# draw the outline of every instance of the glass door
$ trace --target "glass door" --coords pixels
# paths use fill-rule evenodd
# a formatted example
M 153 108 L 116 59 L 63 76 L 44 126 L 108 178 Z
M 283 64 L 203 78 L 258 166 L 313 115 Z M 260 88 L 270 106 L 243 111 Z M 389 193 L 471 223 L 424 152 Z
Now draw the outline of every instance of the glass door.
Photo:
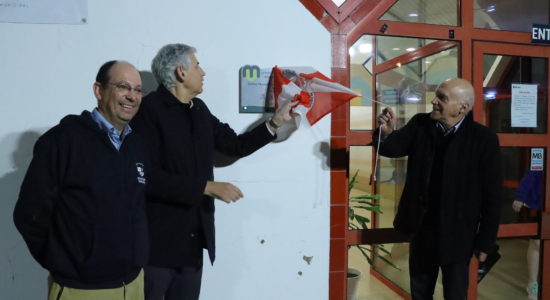
M 544 214 L 549 212 L 548 197 L 547 154 L 550 144 L 548 92 L 550 55 L 550 47 L 478 42 L 474 42 L 473 81 L 476 92 L 476 102 L 474 108 L 474 117 L 476 121 L 489 127 L 498 134 L 501 146 L 504 177 L 504 192 L 500 205 L 501 217 L 497 244 L 500 246 L 501 259 L 479 285 L 477 291 L 477 299 L 528 299 L 528 292 L 539 294 L 539 299 L 547 299 L 549 292 L 547 287 L 544 292 L 542 280 L 546 280 L 550 274 L 548 263 L 542 260 L 544 252 L 550 250 L 548 246 L 544 249 L 544 237 L 549 234 L 540 224 Z M 546 260 L 550 259 L 550 255 L 546 255 Z M 487 289 L 483 285 L 492 287 Z M 540 296 L 546 294 L 546 298 Z
M 389 286 L 395 292 L 407 300 L 410 292 L 408 270 L 408 238 L 393 229 L 393 221 L 404 185 L 407 161 L 407 157 L 395 159 L 380 157 L 376 163 L 374 147 L 370 144 L 370 136 L 376 126 L 375 117 L 384 107 L 392 107 L 398 116 L 398 128 L 403 126 L 417 113 L 431 111 L 431 102 L 435 95 L 435 90 L 438 84 L 445 79 L 458 76 L 458 70 L 460 46 L 458 42 L 447 40 L 375 35 L 366 34 L 362 36 L 348 49 L 350 57 L 350 87 L 364 95 L 351 101 L 349 108 L 349 179 L 349 239 L 348 267 L 366 273 L 366 270 Z M 365 199 L 366 195 L 377 194 L 376 199 Z M 436 291 L 436 295 L 443 294 L 439 286 Z M 362 286 L 367 288 L 366 275 Z

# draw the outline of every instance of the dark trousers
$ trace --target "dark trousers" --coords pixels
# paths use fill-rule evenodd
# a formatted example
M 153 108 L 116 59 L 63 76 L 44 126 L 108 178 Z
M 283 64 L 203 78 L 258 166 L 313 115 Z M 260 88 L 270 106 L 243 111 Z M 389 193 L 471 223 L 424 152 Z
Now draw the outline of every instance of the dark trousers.
M 145 300 L 199 300 L 202 274 L 202 268 L 189 267 L 185 267 L 174 269 L 170 268 L 150 267 L 145 267 Z
M 435 286 L 440 268 L 442 272 L 442 280 L 445 300 L 465 300 L 467 295 L 469 271 L 469 260 L 450 263 L 442 265 L 439 263 L 439 259 L 437 243 L 432 240 L 429 242 L 424 238 L 415 239 L 410 243 L 410 251 L 409 264 L 410 272 L 411 294 L 413 300 L 432 300 Z

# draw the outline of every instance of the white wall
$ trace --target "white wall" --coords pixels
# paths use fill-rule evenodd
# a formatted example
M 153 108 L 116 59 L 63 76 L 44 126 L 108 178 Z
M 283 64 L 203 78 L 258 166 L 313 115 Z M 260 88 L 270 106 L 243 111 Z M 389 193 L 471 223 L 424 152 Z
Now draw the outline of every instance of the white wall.
M 198 50 L 197 56 L 206 72 L 204 99 L 214 114 L 240 132 L 259 119 L 259 114 L 238 114 L 238 69 L 244 64 L 256 64 L 262 67 L 281 66 L 311 66 L 330 76 L 330 35 L 297 0 L 246 0 L 216 1 L 166 0 L 162 1 L 128 0 L 120 1 L 90 0 L 87 25 L 45 25 L 0 23 L 0 238 L 0 299 L 42 299 L 46 293 L 46 273 L 33 260 L 13 225 L 12 214 L 21 181 L 31 156 L 32 146 L 36 138 L 65 115 L 93 108 L 95 103 L 91 87 L 98 68 L 103 62 L 113 59 L 128 60 L 141 70 L 148 71 L 151 60 L 161 46 L 167 43 L 182 42 L 195 46 Z M 202 294 L 203 300 L 236 299 L 328 299 L 329 219 L 329 173 L 326 154 L 321 153 L 321 143 L 329 140 L 330 121 L 328 116 L 312 128 L 298 130 L 286 141 L 269 145 L 252 155 L 226 167 L 216 169 L 217 180 L 233 182 L 243 190 L 245 198 L 233 205 L 217 204 L 217 232 L 218 250 L 216 264 L 212 267 L 205 261 Z M 313 256 L 309 265 L 303 256 Z

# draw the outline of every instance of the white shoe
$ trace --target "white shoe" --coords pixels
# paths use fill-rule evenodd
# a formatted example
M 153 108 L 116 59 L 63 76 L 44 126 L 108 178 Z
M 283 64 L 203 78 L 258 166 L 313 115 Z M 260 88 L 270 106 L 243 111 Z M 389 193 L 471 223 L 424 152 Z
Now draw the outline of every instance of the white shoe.
M 534 283 L 529 283 L 526 288 L 526 290 L 528 294 L 528 298 L 532 300 L 537 300 L 538 298 L 538 283 L 536 282 L 532 282 Z

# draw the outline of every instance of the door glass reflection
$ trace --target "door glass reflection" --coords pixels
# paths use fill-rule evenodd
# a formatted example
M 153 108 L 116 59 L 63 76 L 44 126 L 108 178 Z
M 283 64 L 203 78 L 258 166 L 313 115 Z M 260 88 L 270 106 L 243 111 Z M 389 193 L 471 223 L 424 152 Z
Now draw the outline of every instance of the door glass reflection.
M 520 2 L 507 0 L 474 0 L 474 26 L 478 28 L 509 31 L 524 32 L 531 32 L 532 24 L 548 24 L 550 20 L 550 2 L 543 0 L 521 0 Z
M 547 132 L 547 100 L 548 96 L 547 79 L 548 74 L 546 58 L 494 55 L 486 54 L 483 59 L 484 65 L 483 97 L 485 109 L 485 124 L 496 132 L 501 133 L 536 133 L 541 134 Z M 526 105 L 522 104 L 513 106 L 512 95 L 512 85 L 517 85 L 519 84 L 536 85 L 536 99 L 534 105 Z M 513 108 L 517 114 L 526 109 L 532 110 L 532 114 L 528 113 L 526 114 L 532 118 L 530 127 L 524 126 L 516 120 L 512 120 L 513 112 Z
M 350 146 L 349 155 L 350 159 L 349 166 L 350 173 L 349 194 L 349 199 L 350 215 L 356 214 L 358 217 L 353 219 L 348 225 L 350 230 L 357 229 L 366 229 L 362 224 L 357 221 L 358 219 L 365 220 L 365 225 L 372 229 L 372 223 L 373 217 L 371 211 L 362 208 L 369 206 L 357 201 L 366 201 L 378 204 L 376 200 L 372 201 L 369 199 L 360 199 L 372 194 L 372 183 L 371 179 L 372 169 L 372 147 L 368 146 Z
M 374 44 L 375 36 L 369 35 L 364 35 L 355 43 L 349 48 L 350 60 L 350 86 L 353 90 L 362 94 L 362 97 L 356 97 L 350 101 L 350 130 L 372 130 L 373 103 L 371 100 L 373 93 L 373 70 Z
M 457 26 L 458 22 L 458 17 L 457 8 L 460 1 L 454 0 L 399 0 L 379 19 L 383 20 L 416 23 L 432 24 L 441 25 Z
M 546 149 L 541 147 L 501 147 L 503 176 L 504 180 L 503 194 L 500 208 L 501 214 L 500 224 L 523 223 L 530 223 L 537 222 L 540 217 L 540 211 L 544 202 L 546 173 L 537 162 L 536 158 L 532 159 L 533 153 L 542 153 L 541 157 L 545 156 Z
M 540 254 L 537 239 L 499 239 L 497 242 L 500 248 L 501 257 L 491 270 L 478 285 L 477 299 L 482 300 L 507 299 L 527 300 L 536 298 L 529 298 L 527 288 L 531 288 L 533 283 L 537 282 L 538 260 Z M 530 263 L 534 266 L 529 268 Z

